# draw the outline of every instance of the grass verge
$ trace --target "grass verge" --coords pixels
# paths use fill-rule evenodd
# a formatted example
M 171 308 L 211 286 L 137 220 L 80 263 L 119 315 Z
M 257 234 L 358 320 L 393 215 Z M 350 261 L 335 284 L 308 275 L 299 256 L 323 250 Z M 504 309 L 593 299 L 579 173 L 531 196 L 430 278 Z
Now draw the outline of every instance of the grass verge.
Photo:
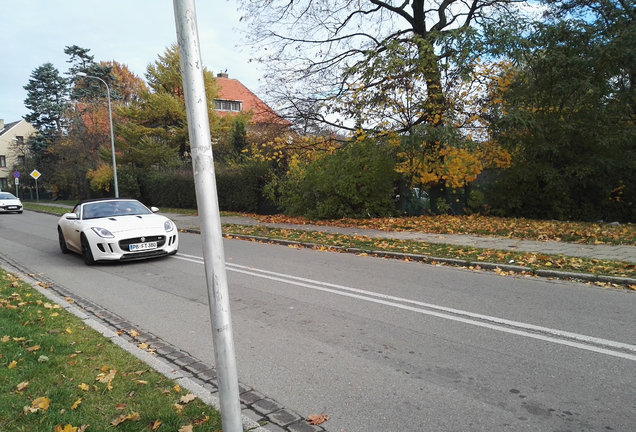
M 212 408 L 182 389 L 173 381 L 160 374 L 89 327 L 81 320 L 65 310 L 16 277 L 0 269 L 0 430 L 16 432 L 55 432 L 169 430 L 174 431 L 217 431 L 221 429 L 220 415 Z

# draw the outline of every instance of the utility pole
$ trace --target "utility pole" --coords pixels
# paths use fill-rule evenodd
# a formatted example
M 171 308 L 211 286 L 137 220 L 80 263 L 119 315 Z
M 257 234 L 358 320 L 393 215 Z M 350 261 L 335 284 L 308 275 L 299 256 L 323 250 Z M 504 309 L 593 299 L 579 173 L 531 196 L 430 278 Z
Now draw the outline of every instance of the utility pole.
M 215 177 L 208 113 L 208 106 L 205 91 L 194 0 L 173 0 L 181 69 L 184 91 L 198 211 L 200 218 L 204 262 L 212 327 L 215 359 L 218 381 L 223 432 L 242 432 L 242 427 L 238 386 L 238 378 L 233 337 L 220 215 Z

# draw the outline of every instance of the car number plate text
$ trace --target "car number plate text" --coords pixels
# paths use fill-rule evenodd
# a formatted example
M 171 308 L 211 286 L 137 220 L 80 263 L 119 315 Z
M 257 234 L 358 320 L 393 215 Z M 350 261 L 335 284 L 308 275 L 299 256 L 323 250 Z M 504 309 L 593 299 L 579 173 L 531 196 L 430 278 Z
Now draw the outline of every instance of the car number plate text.
M 129 247 L 129 251 L 139 251 L 143 250 L 156 249 L 157 247 L 157 242 L 145 242 L 147 243 L 142 243 L 130 244 Z

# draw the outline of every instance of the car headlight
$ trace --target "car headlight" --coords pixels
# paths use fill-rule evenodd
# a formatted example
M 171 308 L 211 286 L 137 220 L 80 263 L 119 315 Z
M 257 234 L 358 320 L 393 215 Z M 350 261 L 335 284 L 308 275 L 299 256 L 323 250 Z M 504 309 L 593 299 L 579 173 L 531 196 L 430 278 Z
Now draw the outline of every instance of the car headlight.
M 114 238 L 114 236 L 111 232 L 106 229 L 98 227 L 92 227 L 92 230 L 98 235 L 103 238 Z
M 164 223 L 164 228 L 166 232 L 168 232 L 172 231 L 174 227 L 171 221 L 170 220 L 166 220 Z

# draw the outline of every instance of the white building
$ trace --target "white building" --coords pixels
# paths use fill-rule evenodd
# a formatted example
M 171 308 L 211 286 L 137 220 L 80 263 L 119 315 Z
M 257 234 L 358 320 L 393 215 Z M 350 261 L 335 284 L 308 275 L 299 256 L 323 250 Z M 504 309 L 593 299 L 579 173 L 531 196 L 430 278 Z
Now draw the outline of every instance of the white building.
M 15 182 L 13 173 L 24 167 L 25 157 L 25 153 L 27 149 L 26 142 L 31 135 L 35 134 L 36 130 L 31 124 L 24 120 L 21 120 L 5 124 L 4 120 L 0 118 L 0 190 L 13 191 Z M 21 172 L 20 174 L 26 174 Z

